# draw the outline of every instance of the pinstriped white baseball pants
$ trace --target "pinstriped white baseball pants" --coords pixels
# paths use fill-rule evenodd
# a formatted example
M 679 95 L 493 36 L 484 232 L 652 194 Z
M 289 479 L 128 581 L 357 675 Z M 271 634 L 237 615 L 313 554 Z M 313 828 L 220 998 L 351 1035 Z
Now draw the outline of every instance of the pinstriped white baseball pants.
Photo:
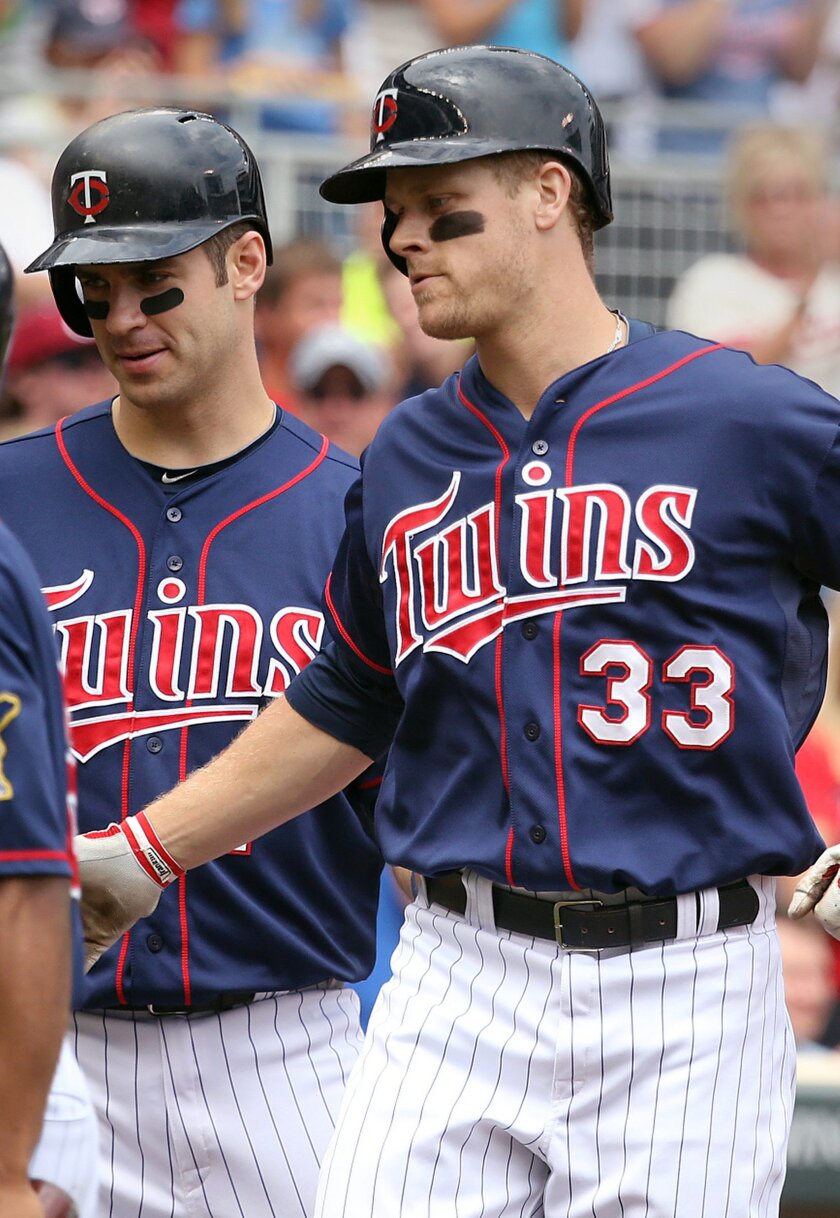
M 699 931 L 694 894 L 679 900 L 679 940 L 633 952 L 567 953 L 550 942 L 494 930 L 488 883 L 472 875 L 465 918 L 420 899 L 409 907 L 390 982 L 383 988 L 370 1020 L 363 1056 L 352 1074 L 319 1188 L 316 1218 L 770 1218 L 778 1213 L 793 1098 L 795 1052 L 784 1003 L 771 880 L 757 879 L 761 908 L 754 926 L 717 933 L 717 893 L 702 894 Z
M 343 1090 L 359 1051 L 358 996 L 350 989 L 324 989 L 269 995 L 219 1014 L 156 1017 L 145 1013 L 76 1013 L 76 1050 L 90 1088 L 100 1125 L 100 1184 L 98 1218 L 311 1218 L 319 1165 L 334 1126 Z

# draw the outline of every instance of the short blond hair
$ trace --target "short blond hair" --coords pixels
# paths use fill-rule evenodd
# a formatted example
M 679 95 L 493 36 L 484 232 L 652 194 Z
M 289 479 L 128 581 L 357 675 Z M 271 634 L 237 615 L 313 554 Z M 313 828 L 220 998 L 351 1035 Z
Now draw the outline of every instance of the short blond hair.
M 725 197 L 733 226 L 741 236 L 746 235 L 746 203 L 756 187 L 765 184 L 772 187 L 778 178 L 797 172 L 812 185 L 816 193 L 826 193 L 829 183 L 830 149 L 822 135 L 810 128 L 767 122 L 745 126 L 731 140 L 728 151 L 725 174 Z

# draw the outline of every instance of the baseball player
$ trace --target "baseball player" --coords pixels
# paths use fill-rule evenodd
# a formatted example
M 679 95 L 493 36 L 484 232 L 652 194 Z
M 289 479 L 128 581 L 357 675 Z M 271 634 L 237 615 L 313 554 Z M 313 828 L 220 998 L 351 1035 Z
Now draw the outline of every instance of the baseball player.
M 553 1218 L 768 1218 L 778 1211 L 793 1098 L 794 1044 L 784 1006 L 774 915 L 774 875 L 804 871 L 821 851 L 792 763 L 822 698 L 827 634 L 819 584 L 840 585 L 840 404 L 797 375 L 685 333 L 659 333 L 606 307 L 591 277 L 592 234 L 613 217 L 602 118 L 584 85 L 539 54 L 475 46 L 421 55 L 387 77 L 373 105 L 371 152 L 325 181 L 321 194 L 338 204 L 383 199 L 385 250 L 409 276 L 423 329 L 439 337 L 475 337 L 477 355 L 439 388 L 400 404 L 379 429 L 346 502 L 346 530 L 325 591 L 332 640 L 286 691 L 210 768 L 84 849 L 91 951 L 98 950 L 193 867 L 337 790 L 392 741 L 375 818 L 385 857 L 418 875 L 392 970 L 375 1007 L 322 1174 L 316 1213 L 323 1218 L 501 1218 L 536 1213 Z
M 75 137 L 58 161 L 52 186 L 56 240 L 35 265 L 48 269 L 59 309 L 71 329 L 92 335 L 121 389 L 117 398 L 81 410 L 53 428 L 11 441 L 0 449 L 0 490 L 8 518 L 32 552 L 59 641 L 78 777 L 80 825 L 104 841 L 113 817 L 125 820 L 219 751 L 261 708 L 276 700 L 317 651 L 325 628 L 319 600 L 341 531 L 343 497 L 357 474 L 358 464 L 270 401 L 260 381 L 253 335 L 253 300 L 272 252 L 261 182 L 252 153 L 235 132 L 204 113 L 150 108 L 106 118 Z M 102 1131 L 100 1215 L 146 1218 L 306 1216 L 312 1213 L 317 1172 L 361 1038 L 356 995 L 341 983 L 366 977 L 374 959 L 375 914 L 381 859 L 367 823 L 343 795 L 331 796 L 308 816 L 262 840 L 238 839 L 222 859 L 173 884 L 152 916 L 114 946 L 90 973 L 86 1002 L 76 1015 L 76 1052 L 91 1087 Z M 226 816 L 249 794 L 245 787 L 227 805 Z
M 4 932 L 0 944 L 0 1161 L 0 1218 L 95 1218 L 96 1119 L 66 1031 L 71 991 L 81 994 L 81 924 L 78 914 L 78 877 L 70 841 L 74 828 L 72 762 L 68 752 L 60 684 L 50 627 L 32 564 L 5 527 L 0 525 L 0 912 Z M 14 322 L 14 285 L 12 269 L 4 248 L 0 245 L 0 379 Z

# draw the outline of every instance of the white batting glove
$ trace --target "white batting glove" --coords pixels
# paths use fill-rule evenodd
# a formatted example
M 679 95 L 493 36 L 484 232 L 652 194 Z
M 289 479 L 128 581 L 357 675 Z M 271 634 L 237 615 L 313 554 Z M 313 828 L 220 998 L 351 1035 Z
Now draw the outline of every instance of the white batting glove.
M 840 844 L 827 849 L 799 880 L 788 909 L 788 915 L 795 919 L 803 917 L 811 910 L 829 934 L 840 940 Z
M 127 930 L 140 918 L 150 915 L 156 907 L 162 891 L 167 885 L 184 874 L 184 870 L 168 852 L 157 836 L 145 813 L 141 812 L 103 830 L 78 835 L 74 842 L 82 886 L 81 910 L 84 928 L 86 971 Z

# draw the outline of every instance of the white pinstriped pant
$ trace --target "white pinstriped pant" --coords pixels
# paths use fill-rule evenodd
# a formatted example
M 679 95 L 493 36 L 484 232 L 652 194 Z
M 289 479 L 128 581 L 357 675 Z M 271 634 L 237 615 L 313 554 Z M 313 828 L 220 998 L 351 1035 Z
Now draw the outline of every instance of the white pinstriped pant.
M 793 1098 L 795 1051 L 783 997 L 772 879 L 755 879 L 761 906 L 754 926 L 717 933 L 717 892 L 702 894 L 699 933 L 694 894 L 679 899 L 678 940 L 631 952 L 568 953 L 549 942 L 494 929 L 488 882 L 469 875 L 466 917 L 427 904 L 423 894 L 409 907 L 390 981 L 383 989 L 370 1019 L 363 1056 L 352 1074 L 319 1187 L 316 1218 L 770 1218 L 778 1213 Z
M 260 996 L 252 1003 L 217 1014 L 157 1017 L 144 1013 L 76 1013 L 76 1051 L 89 1084 L 100 1125 L 100 1185 L 98 1218 L 311 1218 L 319 1165 L 333 1129 L 344 1087 L 361 1045 L 357 995 L 350 989 L 324 988 Z

